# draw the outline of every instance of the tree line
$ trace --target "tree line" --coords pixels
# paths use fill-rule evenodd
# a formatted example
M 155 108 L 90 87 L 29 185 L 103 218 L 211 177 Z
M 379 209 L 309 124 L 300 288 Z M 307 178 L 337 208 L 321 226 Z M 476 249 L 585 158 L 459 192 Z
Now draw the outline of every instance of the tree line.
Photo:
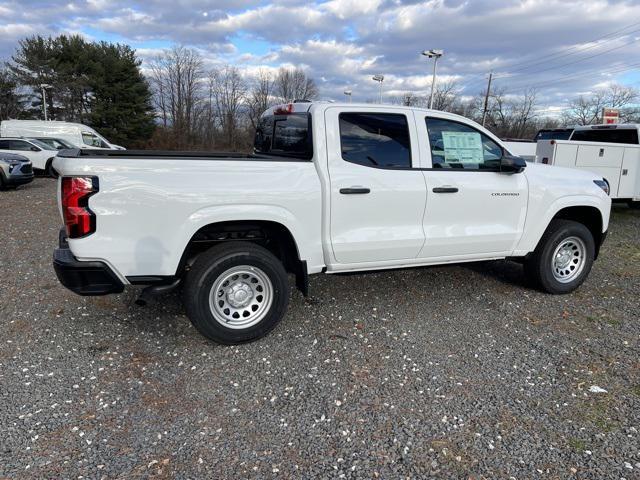
M 20 41 L 15 53 L 0 71 L 0 120 L 10 118 L 41 118 L 45 97 L 49 119 L 81 122 L 90 125 L 115 143 L 130 147 L 169 149 L 250 151 L 259 116 L 270 106 L 300 99 L 313 100 L 319 97 L 318 85 L 300 68 L 261 69 L 252 76 L 245 75 L 234 65 L 208 66 L 197 50 L 181 46 L 172 47 L 149 61 L 144 68 L 133 50 L 127 45 L 88 41 L 76 35 L 53 37 L 33 36 Z M 503 88 L 493 88 L 488 97 L 485 110 L 485 92 L 465 96 L 457 82 L 436 83 L 434 109 L 457 113 L 482 123 L 501 138 L 532 138 L 538 129 L 599 123 L 603 107 L 621 109 L 621 121 L 640 122 L 639 94 L 637 89 L 616 84 L 572 99 L 561 115 L 548 115 L 540 108 L 538 91 L 531 89 L 515 96 Z M 392 104 L 427 107 L 429 98 L 408 91 L 403 95 L 388 99 Z
M 501 138 L 531 139 L 539 129 L 569 126 L 598 124 L 602 122 L 602 108 L 620 109 L 620 123 L 640 123 L 640 108 L 637 103 L 640 98 L 640 92 L 636 88 L 614 84 L 598 89 L 589 95 L 581 95 L 569 101 L 568 106 L 559 115 L 551 116 L 541 109 L 538 92 L 534 89 L 525 90 L 522 94 L 509 94 L 505 87 L 492 89 L 488 95 L 486 113 L 485 108 L 486 91 L 472 96 L 462 95 L 462 88 L 453 81 L 435 85 L 433 109 L 459 114 L 481 123 L 484 117 L 486 127 Z M 392 103 L 405 105 L 426 107 L 429 103 L 429 97 L 408 92 L 403 95 L 392 99 Z
M 291 102 L 298 99 L 312 100 L 317 98 L 319 93 L 316 83 L 300 68 L 281 68 L 275 72 L 260 69 L 253 80 L 247 80 L 236 66 L 224 65 L 206 69 L 202 58 L 196 50 L 178 46 L 165 52 L 151 61 L 148 77 L 154 94 L 153 99 L 160 123 L 153 140 L 154 145 L 162 146 L 166 143 L 177 148 L 192 148 L 234 150 L 250 150 L 258 119 L 265 110 L 275 104 Z

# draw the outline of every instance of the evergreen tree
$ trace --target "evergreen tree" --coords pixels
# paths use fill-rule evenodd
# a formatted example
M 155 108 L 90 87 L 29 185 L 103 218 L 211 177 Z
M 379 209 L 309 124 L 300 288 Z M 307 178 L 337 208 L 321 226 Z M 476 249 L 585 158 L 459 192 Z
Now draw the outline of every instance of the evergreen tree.
M 21 118 L 24 110 L 24 101 L 23 96 L 19 94 L 17 89 L 18 85 L 14 77 L 8 69 L 2 68 L 0 71 L 0 120 Z
M 128 146 L 149 138 L 155 128 L 153 109 L 151 102 L 151 93 L 148 85 L 140 70 L 140 61 L 136 58 L 134 50 L 125 45 L 102 42 L 94 45 L 89 80 L 89 85 L 92 96 L 90 107 L 91 112 L 89 123 L 111 141 Z
M 140 62 L 135 55 L 135 51 L 126 45 L 90 42 L 77 35 L 63 35 L 53 38 L 34 36 L 21 41 L 9 67 L 19 86 L 31 87 L 30 104 L 25 115 L 32 118 L 42 118 L 41 84 L 49 85 L 46 96 L 49 119 L 72 121 L 88 124 L 97 130 L 112 142 L 126 146 L 141 144 L 151 137 L 155 126 L 150 89 L 140 70 Z

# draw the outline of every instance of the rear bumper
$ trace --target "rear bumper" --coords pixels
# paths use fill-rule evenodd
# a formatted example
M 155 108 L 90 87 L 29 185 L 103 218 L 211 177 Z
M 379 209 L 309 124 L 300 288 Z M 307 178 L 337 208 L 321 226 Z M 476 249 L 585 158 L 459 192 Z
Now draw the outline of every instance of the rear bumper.
M 80 261 L 75 258 L 68 247 L 66 247 L 61 238 L 61 247 L 54 250 L 53 259 L 53 265 L 57 278 L 63 286 L 77 294 L 85 296 L 96 296 L 122 292 L 124 289 L 124 285 L 108 265 L 100 261 Z

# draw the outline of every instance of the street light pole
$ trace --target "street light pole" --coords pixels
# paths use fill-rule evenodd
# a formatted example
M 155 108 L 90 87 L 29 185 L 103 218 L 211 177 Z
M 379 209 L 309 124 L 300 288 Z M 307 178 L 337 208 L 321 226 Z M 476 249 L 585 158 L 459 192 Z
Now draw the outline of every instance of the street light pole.
M 372 78 L 374 81 L 379 82 L 379 104 L 383 103 L 382 102 L 382 83 L 384 80 L 384 75 L 380 74 L 377 74 L 372 77 Z
M 435 90 L 436 80 L 436 74 L 437 62 L 440 57 L 443 56 L 444 52 L 443 50 L 435 49 L 430 50 L 426 50 L 422 52 L 422 55 L 426 56 L 429 58 L 434 58 L 434 59 L 431 88 L 429 107 L 431 110 L 433 107 L 433 103 Z
M 47 88 L 51 88 L 51 85 L 47 84 L 40 84 L 42 95 L 43 110 L 44 116 L 44 120 L 47 121 L 48 119 L 47 111 L 46 94 L 46 90 Z
M 349 89 L 348 89 L 343 92 L 345 96 L 347 96 L 349 99 L 349 103 L 352 103 L 352 91 Z

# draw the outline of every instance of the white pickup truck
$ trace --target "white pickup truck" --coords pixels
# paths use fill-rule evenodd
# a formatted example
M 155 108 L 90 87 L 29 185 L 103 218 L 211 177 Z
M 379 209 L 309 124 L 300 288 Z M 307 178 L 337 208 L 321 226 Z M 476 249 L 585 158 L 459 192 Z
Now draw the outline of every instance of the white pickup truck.
M 121 292 L 126 285 L 147 285 L 143 295 L 170 290 L 181 283 L 188 317 L 204 336 L 228 345 L 257 339 L 271 330 L 285 314 L 290 292 L 287 273 L 294 274 L 297 287 L 306 295 L 309 274 L 374 270 L 510 258 L 523 262 L 528 277 L 546 293 L 567 293 L 577 288 L 586 278 L 607 232 L 611 204 L 601 177 L 588 173 L 534 164 L 508 154 L 499 139 L 475 123 L 457 115 L 408 107 L 317 102 L 282 105 L 268 110 L 261 118 L 252 155 L 139 151 L 63 151 L 54 163 L 59 174 L 59 206 L 66 228 L 54 253 L 54 267 L 61 283 L 79 295 L 97 295 Z
M 612 200 L 627 202 L 631 208 L 640 208 L 640 144 L 639 140 L 640 124 L 604 124 L 576 127 L 567 141 L 554 139 L 537 141 L 536 162 L 592 172 L 602 177 L 607 182 Z

